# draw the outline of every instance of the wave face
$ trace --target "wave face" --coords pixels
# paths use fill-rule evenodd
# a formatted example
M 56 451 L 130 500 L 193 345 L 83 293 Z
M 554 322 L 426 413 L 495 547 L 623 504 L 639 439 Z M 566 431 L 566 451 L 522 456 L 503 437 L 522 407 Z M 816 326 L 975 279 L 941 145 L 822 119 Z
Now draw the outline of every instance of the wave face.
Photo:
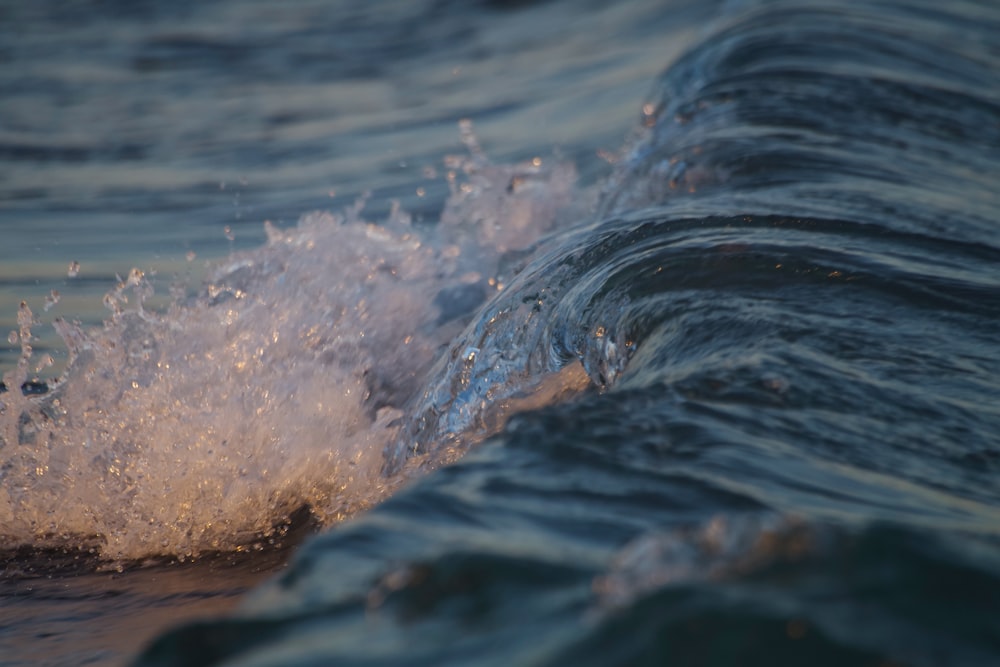
M 568 168 L 500 167 L 486 163 L 470 138 L 465 178 L 437 227 L 416 232 L 398 215 L 376 227 L 356 219 L 307 218 L 296 231 L 272 231 L 267 248 L 232 259 L 202 295 L 161 317 L 142 310 L 144 278 L 134 273 L 108 298 L 114 314 L 102 334 L 61 327 L 74 358 L 66 379 L 43 399 L 5 394 L 5 491 L 3 522 L 39 543 L 84 535 L 119 559 L 157 553 L 157 539 L 190 554 L 253 541 L 304 505 L 324 522 L 379 502 L 371 511 L 308 542 L 285 572 L 249 597 L 237 616 L 188 626 L 161 637 L 137 662 L 144 665 L 485 664 L 990 664 L 1000 658 L 995 600 L 1000 599 L 1000 255 L 996 232 L 1000 219 L 1000 12 L 990 3 L 740 2 L 719 29 L 668 68 L 641 109 L 640 123 L 591 213 Z M 51 508 L 67 499 L 109 512 L 55 525 Z M 266 317 L 291 291 L 314 295 L 289 320 Z M 136 485 L 147 466 L 178 468 L 167 488 Z M 27 350 L 8 387 L 27 379 Z M 31 313 L 24 313 L 20 342 L 29 348 Z M 148 509 L 166 501 L 178 506 L 150 518 Z M 331 286 L 330 263 L 345 269 Z
M 989 23 L 986 7 L 959 5 L 948 14 L 893 3 L 843 7 L 764 3 L 671 66 L 644 107 L 641 128 L 604 189 L 597 220 L 551 240 L 540 258 L 528 265 L 455 344 L 437 382 L 417 407 L 412 439 L 432 449 L 484 424 L 485 407 L 522 391 L 543 376 L 580 363 L 594 386 L 613 389 L 607 399 L 654 392 L 680 416 L 700 404 L 735 430 L 723 440 L 759 439 L 772 456 L 841 464 L 912 483 L 885 507 L 860 497 L 867 518 L 930 519 L 923 492 L 944 487 L 957 493 L 955 504 L 940 508 L 942 518 L 985 529 L 995 521 L 992 475 L 970 485 L 970 457 L 987 461 L 995 450 L 995 323 L 1000 315 L 996 247 L 998 148 L 996 53 L 986 48 Z M 778 495 L 787 495 L 800 484 L 799 471 L 790 469 Z M 796 507 L 823 512 L 826 503 L 805 493 Z M 899 16 L 906 29 L 885 25 Z
M 288 571 L 250 597 L 239 617 L 182 628 L 160 640 L 139 664 L 181 664 L 197 656 L 206 664 L 418 663 L 423 664 L 988 664 L 1000 657 L 1000 628 L 990 602 L 1000 597 L 1000 338 L 1000 247 L 996 242 L 1000 169 L 1000 14 L 988 3 L 770 3 L 746 5 L 717 32 L 669 67 L 642 108 L 640 127 L 603 188 L 596 218 L 548 238 L 460 334 L 403 412 L 399 439 L 387 449 L 388 469 L 465 448 L 497 427 L 495 416 L 542 392 L 573 398 L 513 417 L 495 437 L 362 517 L 305 545 Z

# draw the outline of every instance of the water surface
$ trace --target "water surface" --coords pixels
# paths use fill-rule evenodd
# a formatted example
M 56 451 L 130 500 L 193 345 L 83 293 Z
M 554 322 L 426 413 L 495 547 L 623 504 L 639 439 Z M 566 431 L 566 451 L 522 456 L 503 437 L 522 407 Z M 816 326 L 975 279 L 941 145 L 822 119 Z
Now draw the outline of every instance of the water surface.
M 998 513 L 1000 250 L 995 243 L 1000 169 L 1000 14 L 988 3 L 739 2 L 697 9 L 639 1 L 611 6 L 549 2 L 519 6 L 388 5 L 379 15 L 303 3 L 295 11 L 225 3 L 152 13 L 156 22 L 117 16 L 123 36 L 98 60 L 111 72 L 120 65 L 174 104 L 204 111 L 114 154 L 109 145 L 46 160 L 24 148 L 8 151 L 62 186 L 9 200 L 16 215 L 57 211 L 81 170 L 116 168 L 147 180 L 131 195 L 149 209 L 129 224 L 185 234 L 157 215 L 197 223 L 179 249 L 155 241 L 149 265 L 122 245 L 120 277 L 92 290 L 106 320 L 99 330 L 55 320 L 69 363 L 35 370 L 56 337 L 41 338 L 50 313 L 73 319 L 42 279 L 23 307 L 13 300 L 4 418 L 2 540 L 19 556 L 4 583 L 24 609 L 39 609 L 22 592 L 41 572 L 73 591 L 74 605 L 42 607 L 39 636 L 14 621 L 0 630 L 16 665 L 43 654 L 52 664 L 121 661 L 135 646 L 105 600 L 111 590 L 156 624 L 181 578 L 191 599 L 228 600 L 248 584 L 241 573 L 278 567 L 269 543 L 295 542 L 287 527 L 327 526 L 228 617 L 192 623 L 160 637 L 135 664 L 992 664 L 1000 653 Z M 93 620 L 113 624 L 104 649 L 65 640 Z M 80 219 L 111 219 L 117 190 L 105 189 Z M 52 269 L 47 280 L 69 292 L 90 264 L 76 278 Z M 234 159 L 246 182 L 212 175 Z M 159 190 L 148 179 L 165 169 L 175 185 Z M 204 283 L 166 289 L 187 272 Z M 23 54 L 43 39 L 23 31 Z M 127 592 L 157 579 L 147 598 Z M 7 83 L 32 96 L 27 78 Z

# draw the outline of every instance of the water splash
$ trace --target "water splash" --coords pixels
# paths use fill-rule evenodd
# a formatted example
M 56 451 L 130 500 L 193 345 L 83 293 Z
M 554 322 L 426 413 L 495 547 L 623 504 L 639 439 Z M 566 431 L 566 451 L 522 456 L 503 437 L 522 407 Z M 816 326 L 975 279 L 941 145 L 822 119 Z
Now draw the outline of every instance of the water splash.
M 67 370 L 43 397 L 8 390 L 0 407 L 0 547 L 66 547 L 90 549 L 109 559 L 131 559 L 160 554 L 188 557 L 208 551 L 241 549 L 278 534 L 294 514 L 306 506 L 316 521 L 327 525 L 381 500 L 406 477 L 383 475 L 383 450 L 398 438 L 404 406 L 423 389 L 431 364 L 482 301 L 502 289 L 510 254 L 526 253 L 542 234 L 574 218 L 588 198 L 576 190 L 573 166 L 530 161 L 519 165 L 493 165 L 486 159 L 466 124 L 462 132 L 471 155 L 446 160 L 452 193 L 437 225 L 412 226 L 406 213 L 395 205 L 388 219 L 376 225 L 362 219 L 363 201 L 340 214 L 321 212 L 305 215 L 293 230 L 266 224 L 267 244 L 255 250 L 232 255 L 216 268 L 197 297 L 179 297 L 162 313 L 145 308 L 154 289 L 141 270 L 134 269 L 103 298 L 110 315 L 101 329 L 89 330 L 60 318 L 53 324 L 68 349 Z M 25 303 L 18 317 L 21 360 L 4 378 L 7 388 L 29 382 L 33 317 Z

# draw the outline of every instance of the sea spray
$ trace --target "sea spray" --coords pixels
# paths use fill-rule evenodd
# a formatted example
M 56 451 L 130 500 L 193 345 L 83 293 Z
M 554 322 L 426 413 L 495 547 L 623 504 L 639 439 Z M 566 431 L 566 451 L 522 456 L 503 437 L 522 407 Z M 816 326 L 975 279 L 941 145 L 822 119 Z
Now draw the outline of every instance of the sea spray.
M 581 217 L 590 207 L 591 195 L 576 189 L 574 167 L 537 158 L 518 165 L 493 165 L 485 158 L 466 122 L 461 129 L 470 155 L 445 160 L 451 192 L 438 224 L 414 225 L 397 204 L 387 220 L 374 225 L 362 218 L 363 201 L 339 214 L 320 212 L 305 215 L 292 230 L 266 223 L 267 244 L 255 250 L 234 254 L 216 267 L 197 297 L 178 296 L 162 313 L 144 307 L 154 289 L 142 271 L 135 268 L 104 297 L 110 317 L 95 331 L 59 318 L 54 325 L 69 351 L 67 369 L 44 396 L 31 397 L 13 389 L 3 394 L 0 466 L 0 547 L 88 549 L 106 559 L 126 560 L 158 555 L 186 558 L 208 551 L 237 550 L 272 539 L 304 507 L 319 524 L 329 524 L 381 500 L 412 471 L 384 474 L 383 451 L 398 440 L 403 409 L 423 390 L 429 368 L 479 304 L 497 292 L 542 235 Z M 32 315 L 26 303 L 19 318 L 22 358 L 5 383 L 15 389 L 29 380 Z M 424 457 L 421 468 L 437 465 Z

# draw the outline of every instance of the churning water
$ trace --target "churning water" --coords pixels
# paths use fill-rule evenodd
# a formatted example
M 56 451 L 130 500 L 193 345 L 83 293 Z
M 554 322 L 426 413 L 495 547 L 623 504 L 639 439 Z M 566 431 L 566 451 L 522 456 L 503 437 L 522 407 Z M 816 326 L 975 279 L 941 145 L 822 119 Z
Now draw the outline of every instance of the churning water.
M 379 3 L 379 9 L 299 2 L 119 7 L 5 8 L 3 195 L 10 319 L 0 438 L 0 546 L 6 550 L 3 663 L 112 664 L 138 648 L 113 608 L 122 600 L 155 624 L 181 595 L 228 601 L 276 563 L 292 532 L 321 527 L 279 575 L 247 596 L 232 616 L 187 625 L 161 636 L 137 660 L 137 665 L 497 664 L 990 664 L 1000 658 L 1000 147 L 1000 12 L 990 3 L 760 1 L 707 4 L 631 3 Z M 73 640 L 105 622 L 120 623 L 101 646 Z

